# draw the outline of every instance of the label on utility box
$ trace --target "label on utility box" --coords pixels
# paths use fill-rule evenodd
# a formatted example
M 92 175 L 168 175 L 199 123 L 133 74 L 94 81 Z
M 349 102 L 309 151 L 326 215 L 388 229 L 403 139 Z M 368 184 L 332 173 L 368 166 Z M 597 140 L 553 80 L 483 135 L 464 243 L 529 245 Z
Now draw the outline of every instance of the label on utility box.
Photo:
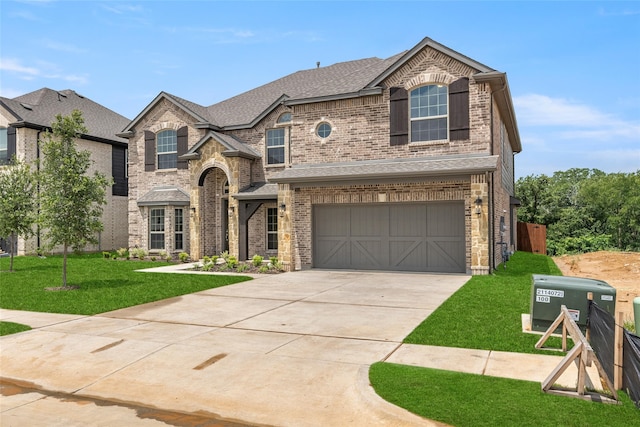
M 564 298 L 564 291 L 562 290 L 555 290 L 538 288 L 537 290 L 536 288 L 536 295 L 539 296 L 544 296 L 553 297 Z
M 568 311 L 571 316 L 575 322 L 579 322 L 580 314 L 580 310 L 568 309 Z
M 601 295 L 601 300 L 606 301 L 613 301 L 613 299 L 614 299 L 612 295 Z
M 550 303 L 551 301 L 550 297 L 549 296 L 545 296 L 537 295 L 536 298 L 536 302 L 543 303 Z

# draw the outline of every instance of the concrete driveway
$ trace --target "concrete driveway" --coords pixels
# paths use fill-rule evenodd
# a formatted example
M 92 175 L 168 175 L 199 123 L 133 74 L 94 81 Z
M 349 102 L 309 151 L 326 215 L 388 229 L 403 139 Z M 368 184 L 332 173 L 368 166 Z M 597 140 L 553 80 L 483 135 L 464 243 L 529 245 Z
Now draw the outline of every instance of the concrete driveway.
M 101 402 L 96 411 L 107 411 L 105 402 L 117 402 L 112 411 L 121 411 L 127 425 L 159 425 L 134 408 L 157 408 L 182 414 L 192 414 L 251 425 L 306 426 L 344 425 L 438 425 L 411 414 L 380 399 L 368 384 L 369 364 L 386 359 L 398 349 L 403 338 L 447 298 L 468 280 L 470 276 L 402 273 L 310 270 L 261 277 L 251 281 L 88 317 L 68 316 L 53 324 L 1 339 L 1 376 L 13 382 L 48 392 L 60 392 Z M 86 420 L 73 419 L 69 401 L 54 405 L 55 396 L 42 399 L 24 402 L 24 394 L 3 397 L 1 425 L 82 425 Z M 94 415 L 92 425 L 115 425 L 107 417 Z

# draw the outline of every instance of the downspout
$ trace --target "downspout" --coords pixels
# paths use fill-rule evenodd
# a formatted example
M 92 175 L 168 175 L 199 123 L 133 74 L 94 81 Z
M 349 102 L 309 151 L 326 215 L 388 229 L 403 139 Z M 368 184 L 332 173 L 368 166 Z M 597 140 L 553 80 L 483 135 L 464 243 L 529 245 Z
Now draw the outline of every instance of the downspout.
M 495 203 L 494 199 L 495 183 L 495 176 L 494 172 L 491 172 L 489 203 L 489 226 L 491 231 L 489 235 L 490 259 L 490 266 L 489 270 L 490 272 L 495 269 L 495 252 L 496 239 L 494 223 L 495 223 L 494 215 Z M 490 155 L 494 155 L 494 112 L 493 114 L 494 106 L 493 102 L 494 98 L 494 94 L 506 90 L 506 83 L 503 83 L 502 88 L 496 91 L 491 91 L 490 120 L 490 134 L 491 138 L 490 151 Z M 503 153 L 501 153 L 500 160 L 501 162 Z M 501 167 L 500 163 L 497 167 Z
M 38 178 L 37 181 L 37 214 L 38 220 L 36 223 L 36 234 L 37 246 L 36 251 L 39 251 L 41 244 L 41 232 L 39 223 L 40 209 L 40 180 L 39 176 L 40 172 L 40 135 L 43 130 L 38 130 L 36 138 L 36 165 Z

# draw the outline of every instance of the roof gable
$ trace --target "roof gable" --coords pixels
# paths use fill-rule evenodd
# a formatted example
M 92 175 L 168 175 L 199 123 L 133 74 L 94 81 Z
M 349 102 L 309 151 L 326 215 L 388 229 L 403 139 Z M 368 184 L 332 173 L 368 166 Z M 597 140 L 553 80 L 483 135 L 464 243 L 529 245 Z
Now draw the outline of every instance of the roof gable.
M 117 132 L 130 121 L 127 118 L 71 90 L 56 91 L 48 88 L 43 88 L 38 90 L 12 99 L 0 98 L 1 102 L 7 107 L 16 118 L 15 126 L 26 125 L 33 125 L 45 128 L 49 128 L 58 114 L 65 116 L 70 115 L 74 109 L 82 112 L 85 125 L 88 130 L 87 136 L 97 137 L 97 138 L 126 143 L 125 139 L 116 136 Z

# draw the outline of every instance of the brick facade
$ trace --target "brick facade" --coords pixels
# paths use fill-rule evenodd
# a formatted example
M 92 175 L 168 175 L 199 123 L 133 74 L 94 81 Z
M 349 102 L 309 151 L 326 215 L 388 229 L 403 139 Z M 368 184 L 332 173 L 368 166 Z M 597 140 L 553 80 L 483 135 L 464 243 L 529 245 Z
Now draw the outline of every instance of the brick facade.
M 465 221 L 466 271 L 475 274 L 486 274 L 502 261 L 500 251 L 495 252 L 500 234 L 500 217 L 505 216 L 505 239 L 512 245 L 513 208 L 510 203 L 513 192 L 513 146 L 504 138 L 502 112 L 494 98 L 495 87 L 486 80 L 477 81 L 473 62 L 451 56 L 430 45 L 416 52 L 380 82 L 381 92 L 343 98 L 278 104 L 250 125 L 234 126 L 218 131 L 235 138 L 262 158 L 229 154 L 227 146 L 213 137 L 203 140 L 209 130 L 190 110 L 161 96 L 131 128 L 133 135 L 130 139 L 129 245 L 147 247 L 148 231 L 147 207 L 138 206 L 138 199 L 158 185 L 173 185 L 190 194 L 188 250 L 195 259 L 221 252 L 228 244 L 230 254 L 240 254 L 243 238 L 247 239 L 247 257 L 257 254 L 267 257 L 275 254 L 267 250 L 266 213 L 268 208 L 279 208 L 278 231 L 278 258 L 288 270 L 313 267 L 313 206 L 323 204 L 353 204 L 464 201 Z M 423 158 L 499 156 L 497 170 L 428 177 L 378 180 L 370 177 L 363 181 L 310 184 L 278 183 L 278 193 L 262 201 L 245 225 L 240 223 L 241 208 L 251 205 L 234 196 L 255 183 L 277 182 L 278 176 L 292 166 Z M 468 138 L 390 145 L 390 87 L 401 87 L 409 91 L 426 84 L 449 85 L 462 78 L 468 79 L 469 129 Z M 197 156 L 190 157 L 187 170 L 144 171 L 144 130 L 157 131 L 188 126 L 188 145 L 191 150 L 198 143 Z M 266 134 L 268 130 L 284 128 L 284 164 L 267 165 Z M 318 137 L 316 130 L 321 122 L 331 125 L 331 134 L 325 138 Z M 282 113 L 291 113 L 292 121 L 284 123 L 277 122 Z M 476 208 L 476 200 L 483 201 Z

